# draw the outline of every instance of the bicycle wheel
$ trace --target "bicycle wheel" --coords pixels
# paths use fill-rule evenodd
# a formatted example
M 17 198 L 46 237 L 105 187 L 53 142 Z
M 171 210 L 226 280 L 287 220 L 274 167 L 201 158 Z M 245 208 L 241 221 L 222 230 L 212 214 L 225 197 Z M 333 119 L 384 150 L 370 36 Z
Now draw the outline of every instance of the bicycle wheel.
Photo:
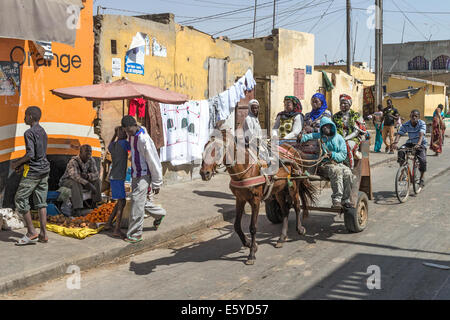
M 410 189 L 410 179 L 408 171 L 408 166 L 406 165 L 402 165 L 398 170 L 396 176 L 395 185 L 395 189 L 398 200 L 402 203 L 406 201 L 409 195 Z
M 416 194 L 420 193 L 422 189 L 422 187 L 420 184 L 420 176 L 419 165 L 419 161 L 416 157 L 414 160 L 413 169 L 413 175 L 412 179 L 413 185 L 413 189 L 415 193 Z

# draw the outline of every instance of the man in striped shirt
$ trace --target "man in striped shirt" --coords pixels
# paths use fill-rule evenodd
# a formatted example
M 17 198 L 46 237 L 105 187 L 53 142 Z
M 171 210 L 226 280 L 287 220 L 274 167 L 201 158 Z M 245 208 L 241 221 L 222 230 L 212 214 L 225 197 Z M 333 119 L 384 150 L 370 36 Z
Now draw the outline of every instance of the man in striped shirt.
M 138 126 L 136 120 L 131 116 L 124 116 L 121 122 L 122 126 L 126 131 L 129 137 L 129 141 L 131 149 L 132 163 L 132 192 L 131 197 L 132 201 L 132 205 L 127 236 L 124 240 L 130 243 L 134 243 L 142 241 L 142 235 L 145 210 L 149 211 L 152 216 L 160 218 L 165 215 L 165 210 L 158 206 L 146 206 L 147 193 L 150 185 L 154 194 L 158 194 L 162 183 L 162 166 L 154 143 L 144 127 Z

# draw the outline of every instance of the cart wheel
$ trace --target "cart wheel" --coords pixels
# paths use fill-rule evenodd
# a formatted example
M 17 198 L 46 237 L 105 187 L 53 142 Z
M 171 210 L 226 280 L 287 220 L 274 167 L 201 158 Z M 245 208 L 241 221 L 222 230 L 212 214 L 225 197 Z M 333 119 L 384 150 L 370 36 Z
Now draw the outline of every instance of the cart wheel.
M 356 233 L 362 231 L 366 228 L 368 220 L 368 198 L 365 192 L 359 192 L 357 201 L 356 208 L 344 208 L 344 221 L 346 229 L 350 232 Z
M 267 201 L 266 202 L 265 206 L 266 210 L 266 215 L 269 221 L 275 224 L 277 224 L 281 223 L 283 219 L 281 209 L 276 199 L 271 199 Z

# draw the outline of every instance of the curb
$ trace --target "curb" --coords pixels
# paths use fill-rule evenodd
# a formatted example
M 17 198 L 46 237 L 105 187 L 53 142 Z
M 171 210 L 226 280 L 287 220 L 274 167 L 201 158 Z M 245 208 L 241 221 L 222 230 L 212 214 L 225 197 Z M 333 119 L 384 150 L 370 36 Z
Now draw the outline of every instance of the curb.
M 165 231 L 165 232 L 144 238 L 142 242 L 135 244 L 129 244 L 125 247 L 106 250 L 99 254 L 79 256 L 50 267 L 45 267 L 39 270 L 36 270 L 30 273 L 17 276 L 13 279 L 8 280 L 0 284 L 0 294 L 9 294 L 22 289 L 35 285 L 41 284 L 47 281 L 53 280 L 67 275 L 66 270 L 71 265 L 77 265 L 82 272 L 111 262 L 117 259 L 125 258 L 131 255 L 140 253 L 151 250 L 160 245 L 166 242 L 174 240 L 179 237 L 204 229 L 223 221 L 230 220 L 234 217 L 234 208 L 215 215 L 215 216 L 200 220 L 192 224 Z
M 75 265 L 79 266 L 81 271 L 86 271 L 100 266 L 118 259 L 122 259 L 132 255 L 137 254 L 154 249 L 164 243 L 175 240 L 177 238 L 203 229 L 224 221 L 228 221 L 234 219 L 234 208 L 232 208 L 208 218 L 200 220 L 189 225 L 183 226 L 144 238 L 142 242 L 135 244 L 130 244 L 121 248 L 108 249 L 99 254 L 79 256 L 50 267 L 48 266 L 24 275 L 16 276 L 16 278 L 8 280 L 0 284 L 0 294 L 9 294 L 14 292 L 31 286 L 36 285 L 65 276 L 67 268 L 71 265 Z M 396 156 L 376 162 L 370 166 L 372 168 L 388 162 L 396 161 Z M 444 170 L 430 177 L 428 182 L 445 172 L 450 170 L 450 166 Z M 265 207 L 263 202 L 261 208 Z

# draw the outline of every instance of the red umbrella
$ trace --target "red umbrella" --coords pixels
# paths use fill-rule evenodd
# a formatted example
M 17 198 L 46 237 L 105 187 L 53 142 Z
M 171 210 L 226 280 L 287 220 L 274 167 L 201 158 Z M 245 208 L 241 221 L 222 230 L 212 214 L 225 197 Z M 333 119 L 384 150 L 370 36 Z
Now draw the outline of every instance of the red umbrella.
M 142 98 L 168 104 L 182 104 L 188 100 L 188 96 L 171 91 L 166 90 L 153 86 L 145 84 L 133 82 L 122 78 L 122 79 L 110 83 L 106 83 L 83 86 L 62 88 L 50 90 L 52 93 L 64 99 L 79 98 L 84 98 L 90 101 L 101 101 L 120 100 L 138 98 Z

